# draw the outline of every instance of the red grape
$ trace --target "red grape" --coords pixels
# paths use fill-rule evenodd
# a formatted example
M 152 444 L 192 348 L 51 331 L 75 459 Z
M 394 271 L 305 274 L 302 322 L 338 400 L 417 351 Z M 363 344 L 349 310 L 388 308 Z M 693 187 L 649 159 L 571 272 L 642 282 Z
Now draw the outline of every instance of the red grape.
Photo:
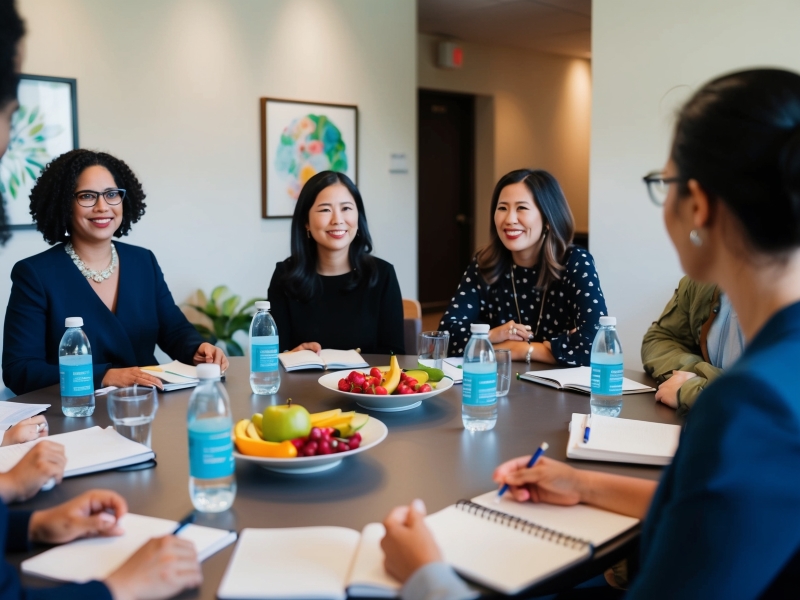
M 318 448 L 318 443 L 314 441 L 308 441 L 303 448 L 303 454 L 306 456 L 314 456 Z
M 325 455 L 333 453 L 330 442 L 326 440 L 321 440 L 318 445 L 317 452 L 318 455 Z
M 408 377 L 406 373 L 405 372 L 401 372 L 400 376 L 400 380 L 401 382 L 405 381 Z
M 417 391 L 419 392 L 417 393 L 424 393 L 431 392 L 432 390 L 431 386 L 426 383 L 421 385 Z
M 356 376 L 357 372 L 358 371 L 351 371 L 348 376 L 347 379 L 349 382 L 354 383 L 354 377 Z
M 419 383 L 417 379 L 410 377 L 408 377 L 405 381 L 406 385 L 412 388 L 414 388 Z
M 381 371 L 377 367 L 373 367 L 370 371 L 370 376 L 376 378 L 381 379 L 383 375 Z
M 348 441 L 349 448 L 353 450 L 358 448 L 360 446 L 361 440 L 359 439 L 354 439 L 354 437 L 351 437 Z
M 352 443 L 352 441 L 357 440 L 355 441 L 361 442 L 362 441 L 362 437 L 360 433 L 359 432 L 355 432 L 349 439 L 349 443 L 353 444 Z
M 338 385 L 338 389 L 341 391 L 349 391 L 350 389 L 350 384 L 347 380 L 343 378 L 339 380 Z
M 385 387 L 379 385 L 375 387 L 375 394 L 378 395 L 387 395 L 387 391 Z
M 340 453 L 345 452 L 350 450 L 350 447 L 348 443 L 343 441 L 340 441 L 337 447 L 336 451 Z
M 298 454 L 300 450 L 301 451 L 306 442 L 306 438 L 295 438 L 297 439 L 292 439 L 291 442 L 295 447 L 298 451 Z
M 316 441 L 320 440 L 322 436 L 322 432 L 320 428 L 316 427 L 312 427 L 309 433 L 308 438 L 310 440 Z
M 357 386 L 363 388 L 366 382 L 366 378 L 364 374 L 360 372 L 355 371 L 350 374 L 350 381 Z

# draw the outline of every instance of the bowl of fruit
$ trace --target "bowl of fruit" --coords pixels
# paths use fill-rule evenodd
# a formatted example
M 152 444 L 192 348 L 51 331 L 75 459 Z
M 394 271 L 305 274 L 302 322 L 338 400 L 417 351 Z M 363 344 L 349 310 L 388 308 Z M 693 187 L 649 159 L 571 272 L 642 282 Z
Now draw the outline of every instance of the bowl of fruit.
M 234 427 L 235 457 L 246 462 L 253 462 L 266 469 L 277 472 L 294 474 L 315 473 L 336 467 L 344 458 L 368 450 L 383 441 L 388 434 L 388 430 L 384 423 L 367 415 L 352 411 L 347 412 L 337 409 L 311 414 L 303 407 L 292 403 L 290 398 L 287 404 L 267 407 L 262 414 L 256 413 L 251 418 L 238 421 Z
M 422 401 L 441 393 L 453 386 L 453 380 L 444 376 L 441 370 L 419 366 L 416 370 L 403 371 L 400 367 L 396 356 L 392 356 L 389 368 L 372 367 L 369 372 L 357 371 L 340 371 L 327 374 L 319 378 L 319 384 L 328 389 L 352 397 L 359 406 L 375 411 L 394 412 L 412 409 L 421 405 Z

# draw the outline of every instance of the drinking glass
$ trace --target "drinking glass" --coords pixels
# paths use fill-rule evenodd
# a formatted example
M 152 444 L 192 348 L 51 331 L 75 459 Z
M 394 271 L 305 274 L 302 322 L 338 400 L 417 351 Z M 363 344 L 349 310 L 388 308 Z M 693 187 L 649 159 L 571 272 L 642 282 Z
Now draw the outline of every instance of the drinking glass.
M 107 402 L 108 412 L 117 432 L 131 440 L 151 447 L 152 422 L 155 416 L 158 406 L 157 396 L 154 388 L 139 386 L 133 386 L 109 391 Z
M 495 353 L 497 365 L 497 381 L 496 396 L 501 397 L 505 396 L 509 393 L 511 377 L 511 352 L 507 349 L 495 349 Z
M 449 341 L 449 332 L 435 331 L 427 331 L 419 334 L 418 343 L 418 352 L 420 360 L 433 360 L 432 368 L 442 369 L 443 365 L 443 359 L 447 357 Z

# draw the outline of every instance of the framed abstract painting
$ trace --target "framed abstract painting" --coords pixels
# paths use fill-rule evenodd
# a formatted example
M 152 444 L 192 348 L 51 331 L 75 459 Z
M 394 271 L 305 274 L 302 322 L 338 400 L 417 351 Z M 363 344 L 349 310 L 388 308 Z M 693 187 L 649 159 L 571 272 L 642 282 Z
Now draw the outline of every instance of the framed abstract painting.
M 357 184 L 358 130 L 358 106 L 297 101 L 268 98 L 261 98 L 262 192 L 262 218 L 291 218 L 301 189 L 308 179 L 320 171 L 331 170 L 344 173 Z
M 18 92 L 19 108 L 12 117 L 10 139 L 7 152 L 0 160 L 0 193 L 3 199 L 9 229 L 30 229 L 34 227 L 29 211 L 29 194 L 43 168 L 54 158 L 68 151 L 78 148 L 77 102 L 76 80 L 72 79 L 22 74 L 20 78 Z

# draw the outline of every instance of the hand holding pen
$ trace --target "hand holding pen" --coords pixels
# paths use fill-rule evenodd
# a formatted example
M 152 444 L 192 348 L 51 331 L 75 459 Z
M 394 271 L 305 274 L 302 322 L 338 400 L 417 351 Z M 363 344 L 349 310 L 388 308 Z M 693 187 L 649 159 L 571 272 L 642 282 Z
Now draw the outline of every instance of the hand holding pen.
M 511 460 L 499 466 L 494 472 L 493 479 L 498 485 L 508 485 L 515 500 L 519 502 L 529 501 L 550 503 L 560 505 L 573 505 L 581 502 L 582 489 L 586 486 L 582 476 L 582 471 L 573 468 L 557 460 L 549 459 L 540 455 L 533 463 L 531 456 L 522 456 Z

